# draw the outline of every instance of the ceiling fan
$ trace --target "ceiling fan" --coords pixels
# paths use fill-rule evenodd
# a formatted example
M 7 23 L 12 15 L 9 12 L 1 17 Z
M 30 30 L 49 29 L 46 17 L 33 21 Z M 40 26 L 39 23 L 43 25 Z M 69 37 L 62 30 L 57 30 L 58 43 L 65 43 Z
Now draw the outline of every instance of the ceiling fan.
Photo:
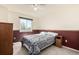
M 47 4 L 32 4 L 34 11 L 37 11 L 40 6 L 45 6 Z

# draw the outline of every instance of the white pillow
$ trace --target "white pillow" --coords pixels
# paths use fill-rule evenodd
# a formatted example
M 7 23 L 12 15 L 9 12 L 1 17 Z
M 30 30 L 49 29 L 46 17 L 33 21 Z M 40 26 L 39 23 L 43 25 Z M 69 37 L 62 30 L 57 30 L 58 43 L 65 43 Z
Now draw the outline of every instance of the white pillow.
M 59 33 L 52 32 L 48 32 L 48 34 L 50 34 L 54 36 L 57 36 L 58 34 Z
M 49 33 L 47 32 L 40 32 L 40 34 L 41 34 L 45 35 Z
M 50 35 L 57 36 L 58 34 L 59 33 L 51 32 L 40 32 L 41 35 Z

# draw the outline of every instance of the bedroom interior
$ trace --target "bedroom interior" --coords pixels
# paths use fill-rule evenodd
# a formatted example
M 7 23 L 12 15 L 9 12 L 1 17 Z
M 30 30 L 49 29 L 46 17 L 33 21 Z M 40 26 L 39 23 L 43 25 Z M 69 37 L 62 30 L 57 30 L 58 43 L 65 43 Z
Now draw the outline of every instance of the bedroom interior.
M 1 4 L 0 7 L 0 37 L 1 35 L 0 43 L 1 41 L 0 45 L 1 49 L 0 50 L 0 55 L 27 55 L 29 54 L 27 49 L 25 48 L 27 47 L 22 47 L 22 43 L 25 41 L 21 41 L 25 39 L 24 36 L 26 36 L 30 38 L 31 38 L 31 37 L 35 39 L 35 37 L 39 40 L 40 38 L 40 42 L 41 42 L 41 38 L 40 37 L 44 37 L 44 38 L 45 39 L 49 37 L 51 38 L 53 33 L 55 34 L 55 33 L 59 34 L 54 37 L 55 41 L 54 43 L 56 44 L 53 45 L 49 45 L 49 47 L 47 47 L 42 51 L 41 51 L 39 55 L 79 55 L 79 22 L 78 24 L 79 20 L 79 4 L 73 5 L 75 4 L 44 4 L 46 5 L 42 4 L 37 4 L 39 5 L 35 4 Z M 31 25 L 31 27 L 29 31 L 25 31 L 21 32 L 20 30 L 22 29 L 21 26 L 20 20 L 28 20 L 24 22 L 32 22 Z M 35 47 L 29 48 L 34 50 L 37 52 L 36 45 L 35 46 Z M 2 24 L 8 24 L 10 25 L 6 25 L 2 26 Z M 42 46 L 44 43 L 41 43 L 42 44 L 38 44 Z M 29 19 L 32 19 L 32 21 L 29 21 Z M 49 41 L 50 41 L 49 39 L 48 42 L 47 43 L 51 43 Z M 44 34 L 40 34 L 43 32 L 44 32 Z M 11 25 L 11 27 L 7 27 L 9 26 Z M 45 44 L 44 46 L 47 45 L 46 43 Z M 34 51 L 31 53 L 35 53 Z M 9 33 L 7 36 L 8 31 Z M 25 26 L 24 30 L 26 28 Z M 48 34 L 49 32 L 50 34 L 50 35 Z M 45 38 L 44 36 L 46 36 Z M 52 43 L 53 44 L 53 40 Z M 37 55 L 39 54 L 35 54 Z M 39 34 L 41 35 L 38 35 Z

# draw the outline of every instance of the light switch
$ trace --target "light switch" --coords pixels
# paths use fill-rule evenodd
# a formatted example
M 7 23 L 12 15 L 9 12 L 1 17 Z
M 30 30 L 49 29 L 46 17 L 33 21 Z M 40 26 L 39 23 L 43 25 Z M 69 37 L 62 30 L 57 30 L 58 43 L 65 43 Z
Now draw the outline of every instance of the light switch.
M 65 40 L 66 43 L 69 41 Z
M 17 37 L 14 37 L 14 41 L 16 38 Z

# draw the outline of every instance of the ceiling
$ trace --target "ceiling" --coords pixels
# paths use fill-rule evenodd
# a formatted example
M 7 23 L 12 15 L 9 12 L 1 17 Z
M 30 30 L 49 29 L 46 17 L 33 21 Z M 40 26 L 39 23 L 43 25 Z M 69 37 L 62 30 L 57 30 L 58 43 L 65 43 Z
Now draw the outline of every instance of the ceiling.
M 43 5 L 45 4 L 40 5 L 42 4 L 38 5 L 37 6 L 38 9 L 35 11 L 34 12 L 34 8 L 33 4 L 3 4 L 3 7 L 4 5 L 7 9 L 8 7 L 8 10 L 21 13 L 30 15 L 35 17 L 39 17 L 37 18 L 42 17 L 43 17 L 48 14 L 51 9 L 50 8 L 52 7 L 48 7 L 51 5 L 45 5 L 47 4 Z M 48 12 L 48 10 L 49 10 L 49 11 Z
M 79 5 L 76 5 L 72 4 L 74 5 L 70 4 L 72 5 L 65 4 L 67 5 L 63 4 L 65 5 L 59 4 L 60 5 L 56 4 L 42 4 L 41 6 L 41 4 L 36 7 L 38 8 L 37 11 L 34 11 L 34 7 L 33 4 L 3 4 L 4 7 L 8 8 L 8 10 L 21 13 L 35 17 L 37 17 L 37 18 L 51 16 L 57 14 L 57 16 L 59 12 L 59 15 L 65 11 L 63 10 L 67 11 L 70 10 L 70 11 L 75 9 L 79 10 L 78 6 L 79 8 Z M 73 7 L 74 7 L 74 8 L 73 9 Z

